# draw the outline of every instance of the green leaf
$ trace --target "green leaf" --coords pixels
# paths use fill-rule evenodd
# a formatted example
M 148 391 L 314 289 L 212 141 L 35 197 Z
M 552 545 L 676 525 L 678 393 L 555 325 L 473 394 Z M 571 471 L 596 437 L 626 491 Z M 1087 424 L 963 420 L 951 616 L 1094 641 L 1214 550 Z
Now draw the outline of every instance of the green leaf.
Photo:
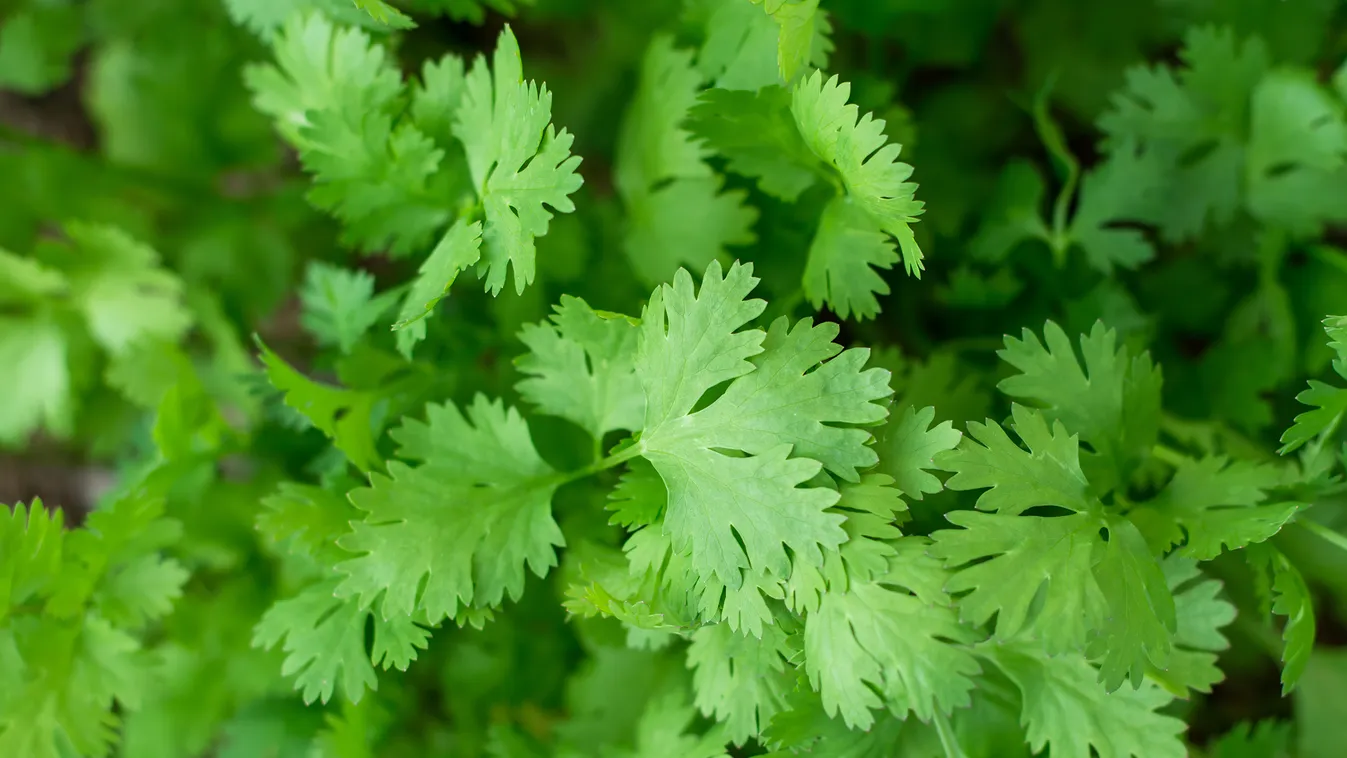
M 1315 610 L 1307 583 L 1298 569 L 1283 553 L 1268 545 L 1258 545 L 1245 551 L 1252 568 L 1266 577 L 1262 580 L 1269 583 L 1273 594 L 1272 613 L 1287 618 L 1282 633 L 1284 647 L 1282 653 L 1282 696 L 1292 691 L 1305 673 L 1313 651 L 1316 634 Z
M 1208 753 L 1211 758 L 1290 758 L 1291 724 L 1270 720 L 1264 720 L 1252 725 L 1247 722 L 1241 722 L 1213 743 Z
M 873 226 L 897 239 L 905 267 L 910 275 L 919 276 L 923 266 L 921 253 L 910 226 L 922 210 L 922 203 L 914 199 L 916 185 L 907 181 L 912 173 L 912 167 L 897 160 L 902 147 L 896 143 L 886 144 L 884 133 L 885 122 L 868 113 L 861 117 L 856 105 L 847 103 L 851 85 L 839 82 L 836 76 L 825 81 L 821 73 L 816 72 L 798 82 L 792 93 L 791 112 L 802 137 L 813 153 L 836 171 L 848 199 L 867 215 Z
M 361 470 L 368 471 L 379 467 L 381 458 L 375 447 L 377 427 L 376 408 L 380 398 L 374 393 L 340 389 L 313 381 L 293 368 L 258 339 L 257 342 L 269 382 L 283 393 L 286 405 L 300 412 Z
M 669 493 L 664 528 L 678 554 L 691 553 L 694 569 L 704 581 L 714 576 L 729 589 L 739 589 L 746 575 L 788 577 L 787 545 L 811 565 L 822 561 L 821 549 L 832 549 L 844 540 L 840 517 L 826 512 L 838 495 L 824 488 L 800 488 L 825 467 L 844 479 L 856 480 L 856 469 L 876 462 L 867 431 L 835 424 L 875 424 L 883 419 L 886 409 L 874 402 L 889 395 L 887 371 L 860 371 L 869 354 L 861 349 L 839 353 L 836 325 L 802 322 L 790 331 L 782 318 L 768 332 L 737 330 L 762 311 L 762 301 L 744 299 L 756 283 L 747 267 L 736 264 L 723 277 L 718 263 L 711 264 L 697 293 L 687 272 L 681 270 L 672 284 L 657 289 L 643 313 L 636 366 L 646 397 L 646 422 L 637 449 L 658 471 Z M 691 413 L 705 392 L 733 378 L 726 391 L 706 408 Z
M 1089 334 L 1080 339 L 1083 368 L 1070 341 L 1062 329 L 1049 320 L 1044 328 L 1044 343 L 1026 328 L 1021 339 L 1007 337 L 1000 357 L 1020 372 L 1003 380 L 998 387 L 1010 397 L 1042 405 L 1044 417 L 1051 422 L 1059 422 L 1093 449 L 1084 453 L 1081 464 L 1094 492 L 1105 492 L 1125 484 L 1156 442 L 1160 413 L 1161 375 L 1146 352 L 1135 356 L 1125 347 L 1117 348 L 1116 333 L 1097 322 Z
M 1192 559 L 1171 554 L 1162 564 L 1175 602 L 1177 627 L 1174 639 L 1175 646 L 1165 670 L 1151 669 L 1149 676 L 1179 698 L 1190 698 L 1192 690 L 1210 694 L 1212 686 L 1226 678 L 1217 665 L 1217 653 L 1226 650 L 1230 644 L 1220 629 L 1235 621 L 1237 613 L 1234 605 L 1218 596 L 1222 590 L 1221 582 L 1205 577 Z
M 42 95 L 65 82 L 72 74 L 72 59 L 85 40 L 81 8 L 72 5 L 50 4 L 33 4 L 27 7 L 12 8 L 0 29 L 0 87 L 31 96 Z
M 1331 433 L 1337 429 L 1347 408 L 1347 391 L 1316 380 L 1309 380 L 1309 388 L 1298 395 L 1296 401 L 1314 408 L 1295 417 L 1294 425 L 1281 436 L 1282 447 L 1278 452 L 1284 456 L 1318 436 Z M 1333 363 L 1334 370 L 1340 377 L 1347 378 L 1347 316 L 1330 316 L 1324 320 L 1324 326 L 1329 338 L 1329 346 L 1337 356 Z
M 824 209 L 817 232 L 811 244 L 803 279 L 804 292 L 811 305 L 820 310 L 825 303 L 843 320 L 853 315 L 859 320 L 876 317 L 881 309 L 875 295 L 886 295 L 891 291 L 876 269 L 887 270 L 898 260 L 898 255 L 884 230 L 858 205 L 844 195 L 832 199 Z
M 638 329 L 633 320 L 613 314 L 594 311 L 580 298 L 563 296 L 550 321 L 525 326 L 518 337 L 530 350 L 516 360 L 516 367 L 526 377 L 515 385 L 520 395 L 544 413 L 568 419 L 587 431 L 597 441 L 601 441 L 608 432 L 618 430 L 635 431 L 641 427 L 644 414 L 644 395 L 634 368 Z
M 1003 645 L 986 649 L 986 656 L 1011 678 L 1021 693 L 1021 723 L 1026 727 L 1028 744 L 1036 752 L 1047 748 L 1055 758 L 1090 758 L 1095 755 L 1111 758 L 1184 758 L 1188 753 L 1180 736 L 1186 727 L 1178 719 L 1158 713 L 1172 698 L 1151 682 L 1139 682 L 1141 687 L 1108 693 L 1096 680 L 1096 671 L 1082 658 L 1068 655 L 1049 657 L 1030 645 Z
M 293 676 L 306 704 L 319 700 L 326 704 L 338 686 L 348 702 L 359 703 L 366 689 L 377 690 L 377 680 L 366 646 L 366 627 L 370 613 L 353 600 L 342 600 L 333 595 L 339 581 L 334 579 L 311 585 L 294 597 L 277 602 L 263 616 L 255 628 L 253 646 L 273 647 L 284 639 L 285 660 L 281 672 L 283 676 Z M 405 669 L 408 662 L 416 657 L 416 648 L 425 648 L 428 634 L 405 615 L 388 619 L 374 613 L 374 661 Z
M 720 89 L 710 89 L 703 92 L 688 112 L 686 127 L 710 148 L 727 159 L 729 171 L 755 179 L 762 192 L 788 202 L 795 202 L 803 192 L 818 181 L 820 172 L 825 168 L 803 140 L 791 114 L 791 93 L 782 87 L 773 85 L 755 91 Z
M 1123 223 L 1144 220 L 1164 173 L 1151 153 L 1138 153 L 1128 144 L 1115 149 L 1104 163 L 1083 175 L 1079 200 L 1068 230 L 1069 237 L 1084 250 L 1086 263 L 1106 275 L 1113 274 L 1114 268 L 1135 269 L 1154 258 L 1155 250 L 1140 229 L 1122 227 Z
M 978 509 L 1016 515 L 1035 506 L 1053 505 L 1079 512 L 1092 510 L 1097 502 L 1087 493 L 1088 483 L 1080 467 L 1078 438 L 1069 435 L 1059 421 L 1050 428 L 1042 412 L 1014 404 L 1012 411 L 1015 432 L 1029 449 L 1025 451 L 1009 438 L 1001 426 L 990 420 L 985 423 L 969 422 L 969 434 L 955 451 L 946 455 L 944 466 L 955 473 L 946 483 L 947 488 L 955 490 L 987 489 L 977 500 Z
M 29 507 L 20 503 L 0 514 L 0 624 L 7 617 L 12 608 L 24 604 L 28 599 L 48 592 L 61 569 L 63 539 L 63 514 L 61 510 L 48 511 L 40 499 L 34 499 Z
M 637 91 L 625 114 L 616 148 L 615 182 L 629 215 L 624 244 L 627 255 L 640 278 L 651 285 L 668 280 L 682 264 L 700 270 L 724 254 L 726 246 L 748 244 L 757 240 L 752 230 L 758 212 L 744 204 L 744 191 L 721 192 L 721 181 L 704 161 L 708 151 L 693 140 L 682 124 L 700 91 L 701 77 L 692 64 L 692 53 L 675 48 L 670 36 L 656 35 L 644 55 Z
M 779 27 L 778 57 L 781 76 L 787 82 L 793 81 L 796 75 L 811 62 L 817 38 L 818 0 L 752 0 L 755 4 L 760 5 Z
M 175 342 L 191 326 L 192 318 L 182 300 L 182 285 L 178 277 L 158 266 L 158 255 L 149 247 L 114 227 L 70 222 L 65 229 L 79 257 L 69 273 L 71 297 L 76 301 L 95 340 L 111 353 L 120 353 L 142 338 L 158 338 Z
M 523 589 L 526 564 L 540 577 L 556 564 L 555 548 L 564 541 L 551 512 L 551 498 L 562 480 L 537 454 L 522 416 L 479 395 L 463 416 L 453 404 L 427 406 L 427 421 L 406 420 L 392 435 L 400 443 L 400 458 L 422 463 L 414 468 L 400 461 L 388 462 L 388 475 L 372 474 L 370 487 L 353 491 L 351 501 L 366 514 L 337 544 L 358 556 L 337 565 L 344 576 L 337 592 L 342 596 L 357 596 L 362 608 L 382 597 L 381 609 L 384 619 L 420 612 L 431 624 L 473 608 L 484 609 L 498 605 L 506 595 L 516 600 Z
M 936 414 L 933 406 L 919 409 L 910 405 L 892 416 L 879 441 L 879 470 L 894 478 L 896 487 L 911 499 L 920 500 L 927 494 L 935 494 L 943 489 L 941 481 L 928 471 L 940 468 L 935 459 L 957 447 L 963 435 L 953 428 L 952 422 L 946 421 L 930 426 Z
M 1229 460 L 1221 455 L 1183 461 L 1166 487 L 1154 498 L 1129 514 L 1155 550 L 1162 552 L 1182 543 L 1177 553 L 1201 561 L 1212 560 L 1226 550 L 1238 549 L 1272 538 L 1295 513 L 1301 504 L 1292 502 L 1264 503 L 1267 491 L 1281 483 L 1282 472 L 1273 465 Z
M 415 24 L 411 18 L 383 0 L 354 0 L 355 6 L 365 11 L 373 19 L 380 24 L 395 29 L 407 29 L 414 28 Z
M 535 238 L 546 234 L 551 215 L 544 206 L 565 214 L 575 208 L 569 196 L 581 187 L 582 179 L 576 172 L 581 159 L 569 153 L 574 138 L 563 129 L 558 133 L 551 124 L 551 93 L 543 86 L 523 80 L 519 44 L 508 25 L 500 34 L 490 71 L 484 57 L 478 56 L 467 76 L 462 100 L 452 125 L 455 136 L 464 144 L 473 185 L 485 214 L 482 267 L 487 289 L 497 295 L 504 286 L 508 269 L 513 266 L 516 294 L 533 281 L 536 265 Z
M 1269 68 L 1267 49 L 1257 37 L 1240 42 L 1231 30 L 1197 26 L 1187 33 L 1180 56 L 1186 67 L 1177 72 L 1167 66 L 1133 68 L 1126 72 L 1126 86 L 1112 97 L 1112 108 L 1098 122 L 1108 137 L 1108 145 L 1116 151 L 1126 144 L 1149 153 L 1164 169 L 1167 179 L 1147 213 L 1170 241 L 1182 241 L 1198 235 L 1208 223 L 1223 224 L 1230 222 L 1241 203 L 1243 151 L 1240 143 L 1252 92 Z
M 1345 216 L 1339 206 L 1347 186 L 1340 173 L 1347 160 L 1347 127 L 1339 100 L 1308 71 L 1277 70 L 1271 72 L 1259 82 L 1252 95 L 1246 167 L 1249 209 L 1256 217 L 1304 234 L 1319 235 L 1325 221 L 1340 221 Z
M 1108 612 L 1103 625 L 1087 650 L 1091 657 L 1100 660 L 1100 679 L 1109 691 L 1117 690 L 1125 679 L 1130 679 L 1134 689 L 1141 687 L 1148 664 L 1165 670 L 1169 661 L 1176 624 L 1175 603 L 1160 565 L 1152 555 L 1142 535 L 1131 522 L 1122 517 L 1110 516 L 1107 521 L 1108 540 L 1094 568 L 1094 575 L 1107 602 Z
M 400 310 L 398 320 L 392 327 L 397 333 L 397 345 L 402 354 L 409 357 L 415 344 L 425 338 L 426 326 L 424 320 L 441 300 L 447 296 L 459 273 L 478 262 L 480 258 L 482 226 L 480 222 L 466 223 L 461 218 L 445 234 L 427 259 L 422 263 Z
M 761 733 L 776 714 L 784 710 L 786 697 L 795 684 L 786 664 L 789 653 L 786 634 L 778 625 L 766 626 L 761 639 L 735 633 L 728 625 L 723 623 L 704 627 L 693 633 L 687 655 L 688 666 L 692 669 L 696 705 L 703 715 L 723 724 L 727 738 L 738 745 Z
M 72 379 L 67 361 L 68 343 L 61 326 L 49 318 L 4 317 L 0 318 L 0 365 L 8 366 L 10 375 L 21 379 L 11 383 L 11 391 L 0 394 L 0 441 L 8 445 L 17 445 L 38 429 L 44 429 L 61 437 L 69 433 L 73 424 L 71 389 Z
M 804 637 L 805 667 L 812 686 L 821 693 L 825 711 L 831 716 L 839 713 L 849 727 L 866 730 L 874 723 L 873 708 L 887 707 L 902 715 L 910 711 L 923 721 L 968 704 L 973 676 L 981 671 L 974 657 L 964 646 L 976 640 L 973 631 L 959 623 L 954 609 L 930 601 L 945 596 L 939 592 L 913 595 L 903 590 L 934 582 L 937 589 L 945 574 L 934 561 L 913 555 L 901 564 L 894 562 L 888 574 L 871 583 L 856 583 L 846 592 L 826 592 L 819 610 L 806 618 Z
M 244 71 L 256 108 L 273 119 L 281 135 L 299 151 L 300 160 L 316 182 L 309 201 L 343 221 L 343 241 L 365 252 L 387 250 L 403 255 L 426 245 L 449 220 L 452 200 L 435 193 L 432 180 L 443 168 L 449 176 L 463 173 L 455 163 L 445 164 L 446 153 L 411 123 L 397 123 L 403 88 L 401 75 L 383 47 L 359 30 L 333 25 L 324 14 L 310 13 L 291 16 L 273 42 L 277 65 L 250 66 Z
M 147 683 L 144 674 L 147 668 L 139 642 L 92 614 L 80 624 L 63 624 L 46 617 L 29 617 L 0 632 L 0 650 L 8 646 L 13 660 L 4 660 L 8 666 L 17 662 L 17 671 L 11 670 L 19 685 L 0 692 L 0 754 L 36 758 L 63 758 L 71 753 L 104 756 L 112 748 L 120 721 L 115 709 L 138 708 Z M 8 657 L 0 651 L 0 661 Z
M 374 278 L 369 272 L 348 270 L 318 261 L 309 263 L 305 280 L 299 294 L 302 307 L 301 322 L 321 345 L 337 346 L 343 353 L 350 353 L 356 343 L 392 305 L 391 292 L 374 296 Z
M 349 523 L 360 515 L 343 497 L 319 487 L 291 482 L 282 482 L 277 491 L 262 500 L 263 511 L 256 518 L 256 529 L 271 541 L 286 545 L 291 552 L 334 562 L 344 556 L 335 549 L 337 539 L 349 531 Z
M 696 709 L 687 703 L 687 695 L 675 689 L 651 698 L 637 723 L 634 744 L 631 749 L 616 749 L 611 754 L 616 758 L 663 758 L 675 756 L 679 758 L 729 758 L 724 749 L 725 740 L 720 729 L 714 728 L 703 734 L 689 733 L 696 717 Z
M 999 641 L 1036 640 L 1051 654 L 1080 650 L 1092 630 L 1102 624 L 1109 609 L 1093 570 L 1103 543 L 1099 533 L 1102 523 L 1098 515 L 1088 512 L 1052 518 L 1020 515 L 986 514 L 970 511 L 953 511 L 944 517 L 961 529 L 935 531 L 930 554 L 954 572 L 945 589 L 959 596 L 958 609 L 963 620 L 982 627 L 995 615 L 995 638 Z

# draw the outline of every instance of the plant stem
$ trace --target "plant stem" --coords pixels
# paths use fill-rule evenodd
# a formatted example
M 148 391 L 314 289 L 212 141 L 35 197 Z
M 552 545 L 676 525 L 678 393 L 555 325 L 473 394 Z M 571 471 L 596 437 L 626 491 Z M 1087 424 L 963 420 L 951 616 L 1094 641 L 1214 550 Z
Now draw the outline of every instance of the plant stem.
M 1347 553 L 1347 537 L 1315 521 L 1306 519 L 1296 521 L 1295 524 L 1337 547 Z
M 967 758 L 966 754 L 961 747 L 946 714 L 937 711 L 934 720 L 934 724 L 937 730 L 946 758 Z
M 1188 462 L 1189 459 L 1181 453 L 1163 444 L 1155 444 L 1152 449 L 1152 456 L 1176 468 Z

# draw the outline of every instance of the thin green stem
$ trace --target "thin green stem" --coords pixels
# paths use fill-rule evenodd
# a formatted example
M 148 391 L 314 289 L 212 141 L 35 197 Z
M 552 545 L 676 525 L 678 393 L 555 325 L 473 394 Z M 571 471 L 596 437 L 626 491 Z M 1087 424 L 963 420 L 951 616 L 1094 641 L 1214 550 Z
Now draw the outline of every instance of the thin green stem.
M 619 452 L 597 460 L 586 466 L 571 472 L 558 475 L 559 483 L 564 484 L 579 480 L 617 466 L 642 454 L 643 448 L 638 442 Z
M 1306 519 L 1296 521 L 1295 524 L 1337 547 L 1347 553 L 1347 537 L 1315 521 Z
M 1058 166 L 1063 182 L 1054 202 L 1051 234 L 1048 240 L 1058 267 L 1064 265 L 1070 244 L 1068 216 L 1080 176 L 1080 164 L 1068 148 L 1061 128 L 1052 118 L 1048 110 L 1049 99 L 1055 82 L 1055 74 L 1044 84 L 1035 97 L 1032 107 L 1033 119 L 1036 131 L 1050 156 Z
M 1163 444 L 1155 444 L 1152 449 L 1152 456 L 1176 468 L 1188 462 L 1189 459 L 1181 453 Z
M 946 758 L 967 758 L 966 754 L 962 749 L 946 714 L 936 711 L 934 723 L 942 745 Z

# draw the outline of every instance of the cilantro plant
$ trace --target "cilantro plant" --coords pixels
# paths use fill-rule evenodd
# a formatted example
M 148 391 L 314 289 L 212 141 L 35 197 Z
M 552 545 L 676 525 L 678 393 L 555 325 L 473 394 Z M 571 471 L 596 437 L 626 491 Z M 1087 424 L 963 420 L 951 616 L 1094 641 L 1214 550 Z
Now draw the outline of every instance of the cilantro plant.
M 848 0 L 224 0 L 13 0 L 0 11 L 0 480 L 0 758 L 238 758 L 892 756 L 919 758 L 1339 758 L 1347 741 L 1346 613 L 1347 313 L 1347 13 L 1331 0 L 1142 3 Z

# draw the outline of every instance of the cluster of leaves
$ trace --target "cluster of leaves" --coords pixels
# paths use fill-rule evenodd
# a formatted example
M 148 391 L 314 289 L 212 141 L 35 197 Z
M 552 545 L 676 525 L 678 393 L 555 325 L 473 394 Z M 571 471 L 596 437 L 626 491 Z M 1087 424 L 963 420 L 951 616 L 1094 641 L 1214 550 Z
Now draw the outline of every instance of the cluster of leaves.
M 1110 758 L 1336 756 L 1344 739 L 1347 659 L 1331 647 L 1347 590 L 1341 501 L 1347 453 L 1347 315 L 1347 254 L 1335 247 L 1347 208 L 1347 53 L 1329 32 L 1346 19 L 1331 1 L 1165 2 L 1143 8 L 1049 0 L 924 3 L 847 0 L 532 0 L 228 0 L 203 4 L 18 1 L 0 28 L 0 120 L 0 350 L 12 379 L 0 402 L 0 444 L 18 460 L 104 467 L 113 483 L 63 511 L 26 494 L 0 518 L 0 755 L 178 757 L 487 755 L 513 758 L 767 755 Z M 73 136 L 43 120 L 73 99 Z

